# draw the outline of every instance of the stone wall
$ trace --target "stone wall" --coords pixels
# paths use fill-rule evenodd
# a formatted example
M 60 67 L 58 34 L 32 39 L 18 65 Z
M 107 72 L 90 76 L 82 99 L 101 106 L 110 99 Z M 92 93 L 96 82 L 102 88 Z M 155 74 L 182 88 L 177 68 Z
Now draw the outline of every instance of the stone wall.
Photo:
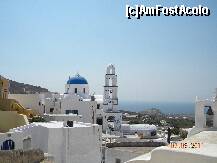
M 29 151 L 17 150 L 1 151 L 0 152 L 0 163 L 39 163 L 44 160 L 44 155 L 43 151 L 42 151 L 38 149 L 36 150 L 27 150 Z

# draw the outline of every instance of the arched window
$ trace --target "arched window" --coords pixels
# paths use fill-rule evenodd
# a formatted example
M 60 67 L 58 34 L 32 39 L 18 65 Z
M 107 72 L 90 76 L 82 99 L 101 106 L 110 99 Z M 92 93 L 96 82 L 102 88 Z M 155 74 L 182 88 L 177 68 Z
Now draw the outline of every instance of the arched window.
M 206 117 L 206 127 L 213 127 L 213 118 L 214 112 L 213 114 L 212 107 L 210 106 L 205 106 L 204 109 L 204 113 Z

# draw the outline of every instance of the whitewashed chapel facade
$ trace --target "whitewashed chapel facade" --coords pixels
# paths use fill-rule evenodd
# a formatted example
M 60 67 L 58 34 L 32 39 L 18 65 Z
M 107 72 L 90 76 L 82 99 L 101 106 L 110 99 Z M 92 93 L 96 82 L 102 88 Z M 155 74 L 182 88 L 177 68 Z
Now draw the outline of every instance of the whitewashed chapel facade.
M 190 131 L 189 136 L 196 134 L 202 131 L 213 130 L 217 130 L 217 88 L 215 94 L 212 99 L 200 100 L 197 98 L 196 97 L 195 110 L 195 127 Z

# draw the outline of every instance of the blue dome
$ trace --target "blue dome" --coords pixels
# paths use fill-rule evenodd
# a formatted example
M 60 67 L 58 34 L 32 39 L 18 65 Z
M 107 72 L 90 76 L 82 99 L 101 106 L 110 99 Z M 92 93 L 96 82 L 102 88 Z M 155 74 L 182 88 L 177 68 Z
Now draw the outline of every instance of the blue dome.
M 87 80 L 83 77 L 78 74 L 76 75 L 75 76 L 70 78 L 69 76 L 69 81 L 68 79 L 67 84 L 88 84 Z

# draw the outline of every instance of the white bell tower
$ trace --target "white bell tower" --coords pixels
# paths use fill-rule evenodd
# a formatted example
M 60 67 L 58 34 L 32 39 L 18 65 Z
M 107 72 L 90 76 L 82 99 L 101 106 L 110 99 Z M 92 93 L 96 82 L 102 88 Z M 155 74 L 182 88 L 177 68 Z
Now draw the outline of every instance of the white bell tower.
M 105 112 L 106 111 L 117 111 L 118 101 L 117 92 L 118 88 L 117 83 L 117 75 L 115 73 L 115 69 L 114 65 L 110 64 L 111 65 L 108 65 L 106 72 L 105 79 L 104 94 L 104 98 L 103 103 Z

